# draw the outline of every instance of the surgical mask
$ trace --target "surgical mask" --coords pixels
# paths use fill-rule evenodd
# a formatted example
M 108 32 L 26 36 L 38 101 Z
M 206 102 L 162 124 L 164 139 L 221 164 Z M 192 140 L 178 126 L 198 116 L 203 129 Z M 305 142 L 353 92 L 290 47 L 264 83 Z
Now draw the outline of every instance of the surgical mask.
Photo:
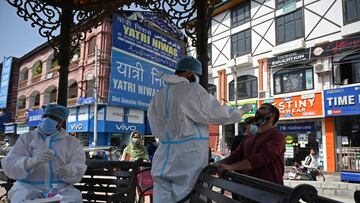
M 258 126 L 257 126 L 253 124 L 251 124 L 250 127 L 249 132 L 254 135 L 258 132 Z
M 264 116 L 259 114 L 258 114 L 255 116 L 256 120 L 255 124 L 259 127 L 263 126 L 264 124 L 268 123 L 272 115 L 272 113 L 268 113 L 270 114 Z
M 39 130 L 44 133 L 48 135 L 49 135 L 53 134 L 58 131 L 58 127 L 57 129 L 58 124 L 57 121 L 54 120 L 49 118 L 43 118 L 40 122 L 38 126 Z
M 140 138 L 132 138 L 132 140 L 133 144 L 138 145 L 141 143 L 141 142 Z

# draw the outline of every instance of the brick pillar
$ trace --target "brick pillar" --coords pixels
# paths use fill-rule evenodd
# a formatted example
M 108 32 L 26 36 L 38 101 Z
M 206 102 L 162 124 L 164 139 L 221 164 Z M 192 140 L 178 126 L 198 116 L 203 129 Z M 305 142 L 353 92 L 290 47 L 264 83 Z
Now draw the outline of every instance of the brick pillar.
M 219 70 L 218 73 L 219 78 L 218 82 L 219 92 L 219 99 L 221 104 L 225 104 L 227 100 L 227 83 L 226 70 Z

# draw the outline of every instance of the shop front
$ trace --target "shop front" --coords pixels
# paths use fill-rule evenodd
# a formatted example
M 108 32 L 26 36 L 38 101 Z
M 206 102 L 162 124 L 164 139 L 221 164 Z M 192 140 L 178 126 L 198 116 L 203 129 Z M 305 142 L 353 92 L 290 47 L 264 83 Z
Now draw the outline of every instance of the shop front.
M 317 92 L 315 93 L 307 94 L 283 97 L 261 100 L 259 102 L 259 106 L 264 103 L 271 103 L 279 109 L 280 113 L 280 119 L 277 126 L 285 135 L 286 150 L 285 157 L 287 166 L 291 166 L 296 162 L 300 164 L 309 153 L 312 148 L 316 150 L 319 158 L 318 162 L 321 169 L 324 165 L 324 156 L 322 126 L 323 111 L 322 92 Z
M 333 150 L 335 154 L 336 169 L 345 172 L 354 172 L 359 173 L 359 177 L 357 181 L 360 181 L 360 85 L 354 85 L 356 86 L 351 86 L 324 91 L 325 111 L 325 115 L 329 123 L 327 131 L 332 133 L 333 135 L 335 146 Z
M 107 146 L 122 147 L 128 144 L 131 132 L 137 131 L 144 135 L 145 131 L 144 116 L 144 111 L 135 109 L 131 109 L 113 106 L 99 105 L 98 107 L 97 130 L 97 141 L 96 146 Z M 67 123 L 67 131 L 71 134 L 75 135 L 81 142 L 85 146 L 92 146 L 94 139 L 94 107 L 91 105 L 84 105 L 86 106 L 81 106 L 69 108 L 70 112 Z
M 4 123 L 4 134 L 3 141 L 8 142 L 10 146 L 13 146 L 14 145 L 16 141 L 18 136 L 16 134 L 16 124 L 12 123 Z

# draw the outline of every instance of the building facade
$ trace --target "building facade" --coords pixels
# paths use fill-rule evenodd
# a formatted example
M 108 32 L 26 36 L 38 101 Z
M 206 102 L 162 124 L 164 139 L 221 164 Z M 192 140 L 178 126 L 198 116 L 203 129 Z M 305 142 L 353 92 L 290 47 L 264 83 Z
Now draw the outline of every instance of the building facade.
M 223 104 L 234 105 L 235 94 L 237 94 L 237 106 L 247 102 L 258 106 L 265 102 L 272 103 L 278 107 L 281 113 L 280 120 L 278 127 L 286 134 L 286 164 L 291 165 L 304 159 L 311 147 L 318 151 L 320 166 L 329 171 L 340 170 L 340 165 L 351 165 L 342 161 L 348 158 L 341 157 L 341 145 L 357 147 L 358 119 L 358 111 L 351 109 L 349 114 L 341 112 L 340 106 L 358 105 L 358 75 L 359 67 L 357 63 L 360 26 L 360 1 L 356 0 L 250 0 L 246 1 L 225 1 L 215 7 L 209 31 L 209 88 Z M 232 126 L 219 126 L 219 143 L 217 147 L 223 150 L 227 139 L 235 134 Z M 335 99 L 329 95 L 336 94 L 331 91 L 339 88 L 342 94 Z M 234 92 L 234 77 L 237 77 L 237 93 Z M 190 54 L 195 55 L 195 48 L 189 48 Z M 354 123 L 351 128 L 343 125 L 350 122 Z M 356 159 L 354 167 L 360 163 Z M 340 103 L 336 99 L 341 98 Z M 241 126 L 238 133 L 241 134 Z M 351 114 L 351 117 L 345 116 Z
M 113 145 L 120 147 L 128 144 L 131 131 L 137 131 L 144 135 L 151 134 L 146 115 L 147 108 L 151 98 L 163 85 L 154 75 L 158 71 L 164 71 L 173 72 L 177 59 L 184 55 L 184 39 L 182 34 L 175 29 L 171 23 L 159 20 L 153 12 L 124 12 L 118 14 L 114 14 L 112 19 L 105 19 L 101 25 L 87 33 L 86 38 L 75 51 L 70 63 L 68 80 L 68 108 L 70 112 L 67 122 L 67 131 L 80 139 L 84 146 L 94 145 L 99 146 L 106 146 Z M 59 66 L 50 45 L 46 43 L 27 54 L 19 60 L 18 65 L 20 70 L 16 117 L 17 127 L 17 134 L 24 133 L 36 127 L 41 119 L 44 106 L 50 103 L 56 103 L 59 76 L 58 72 Z M 95 88 L 97 92 L 97 119 L 95 119 L 94 109 L 95 99 Z M 93 134 L 96 128 L 94 120 L 97 120 L 97 136 Z M 96 46 L 98 51 L 94 52 Z

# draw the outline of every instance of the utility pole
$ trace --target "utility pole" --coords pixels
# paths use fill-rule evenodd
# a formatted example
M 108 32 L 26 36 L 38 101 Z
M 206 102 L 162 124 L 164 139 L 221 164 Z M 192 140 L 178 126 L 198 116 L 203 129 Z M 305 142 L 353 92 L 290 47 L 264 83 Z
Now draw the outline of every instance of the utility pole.
M 95 45 L 95 76 L 94 93 L 94 140 L 93 142 L 95 147 L 97 145 L 98 131 L 98 125 L 97 127 L 98 121 L 98 104 L 97 106 L 98 100 L 98 80 L 98 73 L 99 59 L 100 53 L 98 49 L 97 45 Z
M 234 65 L 233 69 L 234 85 L 234 94 L 235 108 L 239 107 L 237 105 L 237 84 L 238 86 L 237 81 L 237 77 L 236 62 L 236 53 L 234 53 Z M 238 136 L 239 135 L 238 122 L 236 122 L 235 125 L 235 130 L 234 128 L 235 134 L 235 136 Z

